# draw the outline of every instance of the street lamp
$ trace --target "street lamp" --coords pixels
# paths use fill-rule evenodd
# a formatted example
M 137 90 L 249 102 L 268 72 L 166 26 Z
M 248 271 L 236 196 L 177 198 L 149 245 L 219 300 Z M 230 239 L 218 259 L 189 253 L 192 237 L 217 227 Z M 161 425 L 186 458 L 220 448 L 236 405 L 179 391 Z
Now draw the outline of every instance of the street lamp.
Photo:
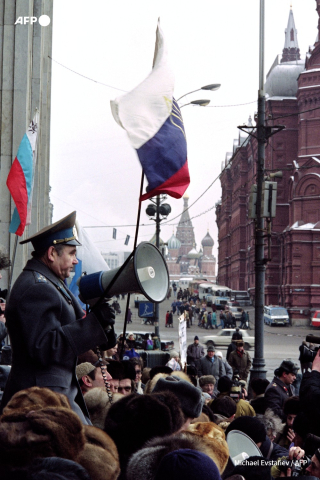
M 168 203 L 164 203 L 167 197 L 166 195 L 158 195 L 152 199 L 151 197 L 151 204 L 149 204 L 146 210 L 147 215 L 153 220 L 155 221 L 156 225 L 156 247 L 160 250 L 160 224 L 162 220 L 167 218 L 171 211 L 171 207 Z M 157 302 L 154 307 L 154 311 L 155 335 L 159 337 L 159 305 Z
M 188 105 L 194 105 L 203 106 L 207 106 L 210 102 L 210 100 L 205 99 L 195 100 L 181 106 L 180 105 L 180 109 Z
M 201 90 L 214 91 L 218 90 L 220 88 L 221 84 L 209 84 L 193 91 L 187 93 L 178 98 L 177 101 L 178 101 L 182 98 L 190 94 Z

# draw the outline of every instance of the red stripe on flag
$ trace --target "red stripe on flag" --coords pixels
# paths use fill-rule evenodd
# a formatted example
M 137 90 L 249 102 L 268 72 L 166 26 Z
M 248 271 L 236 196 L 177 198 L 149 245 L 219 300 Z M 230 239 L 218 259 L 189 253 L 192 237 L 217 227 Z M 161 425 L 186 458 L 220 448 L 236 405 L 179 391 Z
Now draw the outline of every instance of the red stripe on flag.
M 182 197 L 188 187 L 190 183 L 190 179 L 188 167 L 188 161 L 186 160 L 185 164 L 171 177 L 162 184 L 156 188 L 152 190 L 141 196 L 140 200 L 143 201 L 154 196 L 165 193 L 173 197 L 178 199 Z
M 6 182 L 9 190 L 16 206 L 20 219 L 20 225 L 16 233 L 17 235 L 21 236 L 24 230 L 26 223 L 28 198 L 26 182 L 25 176 L 23 170 L 19 161 L 16 156 L 11 168 Z

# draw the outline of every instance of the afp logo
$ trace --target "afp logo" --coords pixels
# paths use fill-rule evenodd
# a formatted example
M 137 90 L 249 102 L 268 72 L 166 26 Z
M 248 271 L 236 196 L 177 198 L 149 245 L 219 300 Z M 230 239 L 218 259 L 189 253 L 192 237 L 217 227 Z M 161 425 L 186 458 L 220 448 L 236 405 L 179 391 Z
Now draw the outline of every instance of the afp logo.
M 26 16 L 22 16 L 18 17 L 14 24 L 15 25 L 19 24 L 24 25 L 29 24 L 33 24 L 37 22 L 42 26 L 44 27 L 49 25 L 51 21 L 50 17 L 47 15 L 41 15 L 39 18 L 31 16 L 32 17 Z

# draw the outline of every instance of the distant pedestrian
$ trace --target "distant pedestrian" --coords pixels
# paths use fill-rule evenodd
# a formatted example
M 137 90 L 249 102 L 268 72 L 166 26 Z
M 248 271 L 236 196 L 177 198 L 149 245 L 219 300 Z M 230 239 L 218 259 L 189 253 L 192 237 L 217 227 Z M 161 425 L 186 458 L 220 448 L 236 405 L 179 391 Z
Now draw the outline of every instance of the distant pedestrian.
M 173 329 L 173 312 L 172 309 L 169 313 L 168 318 L 168 323 L 167 321 L 168 328 L 172 327 Z
M 168 311 L 167 310 L 165 321 L 165 327 L 168 327 L 168 323 L 169 317 L 170 312 Z

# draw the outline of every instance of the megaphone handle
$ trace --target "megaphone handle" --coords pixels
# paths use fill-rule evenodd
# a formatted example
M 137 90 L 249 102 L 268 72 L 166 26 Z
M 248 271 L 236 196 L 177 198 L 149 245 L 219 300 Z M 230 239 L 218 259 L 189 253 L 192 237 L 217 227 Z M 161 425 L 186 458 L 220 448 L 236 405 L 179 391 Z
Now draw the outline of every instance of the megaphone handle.
M 127 299 L 125 313 L 124 323 L 122 340 L 121 344 L 120 355 L 120 359 L 122 360 L 124 352 L 124 345 L 126 332 L 127 318 L 129 306 L 130 300 L 130 293 L 127 294 Z
M 107 394 L 108 394 L 108 396 L 110 404 L 113 404 L 113 395 L 110 388 L 110 384 L 107 380 L 106 375 L 104 372 L 103 366 L 104 367 L 106 366 L 101 362 L 103 362 L 102 355 L 99 347 L 97 345 L 96 350 L 98 357 L 99 365 L 104 382 Z

